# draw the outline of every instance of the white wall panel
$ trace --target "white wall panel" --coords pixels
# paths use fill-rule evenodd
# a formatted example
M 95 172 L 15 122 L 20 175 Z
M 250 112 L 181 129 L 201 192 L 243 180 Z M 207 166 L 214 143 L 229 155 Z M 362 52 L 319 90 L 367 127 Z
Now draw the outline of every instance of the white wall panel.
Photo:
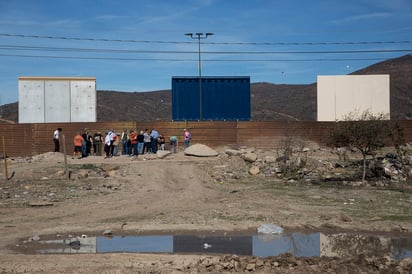
M 45 82 L 45 122 L 61 122 L 70 121 L 70 81 L 66 80 L 56 81 L 50 80 Z
M 19 115 L 19 123 L 40 123 L 44 122 L 44 81 L 23 80 L 25 81 L 19 81 L 18 88 L 19 86 L 19 98 L 18 103 Z
M 339 77 L 339 81 L 336 81 L 336 78 L 332 79 L 334 92 L 336 99 L 334 103 L 331 107 L 335 109 L 335 113 L 336 117 L 341 117 L 350 112 L 354 108 L 354 104 L 356 100 L 354 100 L 354 86 L 353 79 L 348 78 L 344 77 Z
M 327 77 L 323 77 L 321 82 L 320 80 L 319 82 L 319 78 L 318 76 L 317 88 L 318 92 L 317 97 L 317 111 L 318 121 L 321 117 L 322 120 L 325 117 L 335 117 L 336 115 L 335 100 L 336 102 L 336 94 L 333 92 L 324 92 L 320 95 L 323 97 L 319 96 L 319 90 L 326 91 L 334 89 L 334 82 L 333 78 Z M 329 104 L 325 104 L 322 102 L 329 102 Z M 321 105 L 323 107 L 318 107 Z
M 341 75 L 339 76 L 318 76 L 317 81 L 317 106 L 318 110 L 317 117 L 317 121 L 334 121 L 341 120 L 350 113 L 362 113 L 365 111 L 369 111 L 375 114 L 390 114 L 390 83 L 389 75 Z
M 71 122 L 96 122 L 96 99 L 95 82 L 89 81 L 71 81 Z

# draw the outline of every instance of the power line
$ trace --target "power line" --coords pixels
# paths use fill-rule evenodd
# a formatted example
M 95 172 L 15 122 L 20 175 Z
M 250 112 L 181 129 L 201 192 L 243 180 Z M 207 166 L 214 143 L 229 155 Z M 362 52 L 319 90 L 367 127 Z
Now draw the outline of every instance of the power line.
M 365 45 L 388 44 L 411 44 L 412 40 L 403 40 L 399 41 L 357 41 L 335 42 L 212 42 L 205 42 L 202 44 L 221 45 L 267 45 L 290 46 L 317 45 Z M 0 36 L 6 37 L 27 38 L 42 39 L 65 40 L 87 41 L 108 42 L 135 43 L 162 44 L 192 44 L 196 42 L 182 41 L 171 41 L 149 40 L 121 39 L 92 38 L 71 37 L 59 36 L 30 35 L 18 34 L 0 33 Z
M 0 54 L 0 56 L 6 57 L 39 58 L 62 59 L 68 59 L 91 60 L 108 60 L 131 61 L 177 61 L 181 62 L 188 61 L 192 62 L 193 61 L 198 61 L 194 59 L 166 58 L 130 58 L 108 57 L 93 57 L 71 56 L 61 56 L 39 55 L 33 55 L 11 54 Z M 373 61 L 386 60 L 392 57 L 382 57 L 380 58 L 324 58 L 302 59 L 205 59 L 204 62 L 303 62 L 334 61 Z
M 86 52 L 91 52 L 100 53 L 104 52 L 119 53 L 140 53 L 147 54 L 145 53 L 156 54 L 193 54 L 198 52 L 196 51 L 183 51 L 173 50 L 169 51 L 161 50 L 135 50 L 113 49 L 82 48 L 51 47 L 33 46 L 4 45 L 3 45 L 0 45 L 0 50 L 23 50 L 46 51 L 63 51 Z M 202 51 L 202 53 L 207 54 L 242 54 L 255 55 L 278 54 L 342 54 L 365 53 L 384 53 L 407 52 L 412 52 L 412 49 L 380 49 L 378 50 L 345 50 L 311 51 Z

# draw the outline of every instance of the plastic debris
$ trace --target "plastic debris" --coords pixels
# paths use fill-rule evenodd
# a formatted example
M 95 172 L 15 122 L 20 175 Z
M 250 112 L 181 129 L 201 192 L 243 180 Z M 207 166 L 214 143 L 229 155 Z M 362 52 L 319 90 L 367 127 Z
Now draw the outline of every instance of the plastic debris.
M 283 233 L 283 228 L 279 227 L 279 226 L 271 224 L 263 224 L 258 227 L 257 232 L 260 234 L 279 234 Z

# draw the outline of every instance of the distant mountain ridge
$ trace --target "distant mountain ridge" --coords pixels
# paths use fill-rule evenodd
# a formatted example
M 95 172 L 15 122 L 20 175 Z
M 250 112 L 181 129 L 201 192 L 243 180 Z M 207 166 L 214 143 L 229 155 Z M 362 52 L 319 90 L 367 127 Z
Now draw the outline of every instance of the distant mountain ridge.
M 255 121 L 282 120 L 301 120 L 316 121 L 317 106 L 316 83 L 304 85 L 275 84 L 262 82 L 262 83 L 251 83 L 251 119 Z M 164 90 L 144 92 L 129 92 L 97 90 L 97 122 L 137 121 L 168 121 L 172 120 L 171 90 Z M 391 93 L 390 97 L 391 119 L 398 120 L 412 120 L 412 55 L 410 54 L 402 57 L 383 61 L 352 73 L 352 75 L 390 74 L 390 87 Z M 0 123 L 18 123 L 18 102 L 0 106 Z

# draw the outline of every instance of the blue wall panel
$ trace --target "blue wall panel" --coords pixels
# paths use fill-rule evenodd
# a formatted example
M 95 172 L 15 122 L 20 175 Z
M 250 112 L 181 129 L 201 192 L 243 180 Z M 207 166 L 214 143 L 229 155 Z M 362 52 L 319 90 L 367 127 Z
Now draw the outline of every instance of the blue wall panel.
M 250 114 L 251 110 L 250 103 L 250 77 L 201 77 L 202 88 L 200 97 L 199 77 L 172 77 L 172 119 L 176 121 L 183 120 L 241 120 L 246 121 L 250 120 Z M 202 109 L 198 108 L 202 102 Z

